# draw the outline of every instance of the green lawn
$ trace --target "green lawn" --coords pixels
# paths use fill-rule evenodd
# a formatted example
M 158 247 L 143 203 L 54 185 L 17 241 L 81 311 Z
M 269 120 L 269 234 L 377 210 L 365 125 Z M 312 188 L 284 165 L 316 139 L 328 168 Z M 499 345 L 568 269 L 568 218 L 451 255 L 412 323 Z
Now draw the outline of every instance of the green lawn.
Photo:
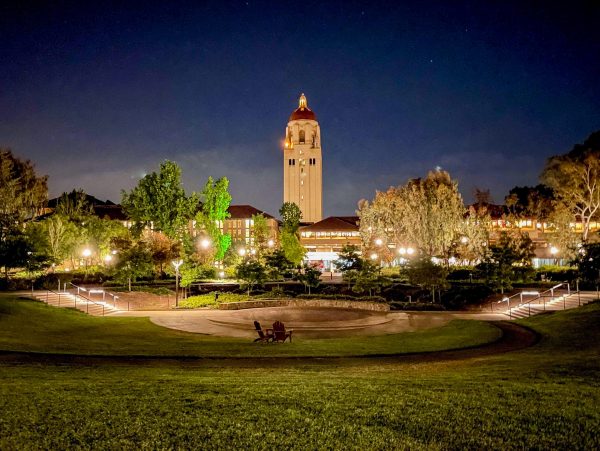
M 70 363 L 66 362 L 43 363 L 6 357 L 0 361 L 0 449 L 65 449 L 69 448 L 124 449 L 186 448 L 191 449 L 456 449 L 461 448 L 484 449 L 598 449 L 600 445 L 600 329 L 600 303 L 579 309 L 531 318 L 525 323 L 543 334 L 541 342 L 527 350 L 460 361 L 421 362 L 404 358 L 291 360 L 274 361 L 229 359 L 225 360 Z M 3 312 L 0 321 L 1 335 L 16 317 Z M 74 337 L 73 350 L 81 343 L 81 334 Z M 128 340 L 123 329 L 121 342 Z M 159 328 L 146 329 L 158 334 Z
M 390 354 L 429 351 L 479 345 L 496 340 L 500 335 L 500 330 L 488 323 L 473 321 L 454 321 L 441 328 L 394 335 L 337 339 L 303 339 L 297 336 L 292 343 L 278 344 L 257 344 L 247 339 L 219 338 L 178 331 L 157 326 L 145 318 L 91 317 L 77 310 L 49 307 L 42 303 L 8 296 L 0 297 L 0 350 L 11 350 L 79 354 L 189 356 L 211 357 L 300 356 L 346 356 L 370 354 Z

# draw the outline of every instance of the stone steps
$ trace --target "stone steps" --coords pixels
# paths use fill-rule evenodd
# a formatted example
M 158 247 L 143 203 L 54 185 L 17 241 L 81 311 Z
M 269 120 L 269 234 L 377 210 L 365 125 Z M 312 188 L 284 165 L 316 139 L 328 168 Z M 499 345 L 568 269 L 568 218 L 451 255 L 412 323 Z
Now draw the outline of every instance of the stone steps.
M 38 292 L 33 294 L 33 298 L 52 306 L 63 308 L 75 308 L 83 312 L 93 316 L 107 316 L 121 311 L 108 304 L 100 301 L 91 302 L 80 296 L 65 292 L 58 293 L 52 292 Z
M 572 294 L 559 296 L 545 302 L 537 302 L 523 305 L 511 308 L 510 312 L 505 312 L 506 315 L 513 319 L 518 319 L 525 318 L 546 312 L 553 311 L 558 311 L 575 308 L 582 306 L 594 300 L 595 296 L 587 293 L 585 294 L 581 294 L 579 298 L 576 292 Z

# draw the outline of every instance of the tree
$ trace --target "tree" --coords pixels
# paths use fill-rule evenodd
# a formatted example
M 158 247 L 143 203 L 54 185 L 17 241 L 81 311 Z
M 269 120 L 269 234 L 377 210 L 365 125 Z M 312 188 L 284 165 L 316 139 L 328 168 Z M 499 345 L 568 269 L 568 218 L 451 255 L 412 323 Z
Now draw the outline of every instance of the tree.
M 311 288 L 316 288 L 320 285 L 321 281 L 321 271 L 313 265 L 304 264 L 302 271 L 297 273 L 296 280 L 300 281 L 305 287 L 305 291 L 308 287 L 308 293 L 311 294 Z
M 4 273 L 6 281 L 8 281 L 10 269 L 27 267 L 28 260 L 33 251 L 33 249 L 26 236 L 19 228 L 13 225 L 12 228 L 9 223 L 0 228 L 0 267 L 4 267 Z
M 148 230 L 144 232 L 142 240 L 146 245 L 151 255 L 152 260 L 159 275 L 163 275 L 165 271 L 165 267 L 169 267 L 171 261 L 179 257 L 182 251 L 180 242 L 176 240 L 171 239 L 161 232 L 157 232 Z
M 338 254 L 338 259 L 334 263 L 336 267 L 343 273 L 349 270 L 360 270 L 363 265 L 363 260 L 358 252 L 358 247 L 354 245 L 344 245 L 342 249 Z
M 509 191 L 509 195 L 505 197 L 505 203 L 513 217 L 519 219 L 524 217 L 529 218 L 533 218 L 537 220 L 547 220 L 553 212 L 554 206 L 554 193 L 551 187 L 541 184 L 534 187 L 525 186 L 521 187 L 517 186 L 513 188 Z
M 299 238 L 296 233 L 294 233 L 284 228 L 281 233 L 280 238 L 281 247 L 287 260 L 291 262 L 296 266 L 300 264 L 302 261 L 306 252 L 305 248 L 301 245 Z
M 46 233 L 49 246 L 49 252 L 52 258 L 57 262 L 62 262 L 73 254 L 76 245 L 80 235 L 77 226 L 59 214 L 55 214 L 41 222 Z
M 22 160 L 14 156 L 10 149 L 0 148 L 0 217 L 5 218 L 2 222 L 3 224 L 22 223 L 25 219 L 37 216 L 42 210 L 47 199 L 47 176 L 37 177 L 33 164 L 28 160 Z
M 265 263 L 268 277 L 272 280 L 287 276 L 290 277 L 295 264 L 291 262 L 286 258 L 284 251 L 280 249 L 278 249 L 269 254 L 265 255 Z
M 255 250 L 256 248 L 256 257 L 261 260 L 268 248 L 268 242 L 270 238 L 270 230 L 267 222 L 267 218 L 261 214 L 256 214 L 252 216 L 252 230 L 254 245 Z
M 154 172 L 143 177 L 136 187 L 128 193 L 122 190 L 122 204 L 125 211 L 135 223 L 134 232 L 138 234 L 147 226 L 152 226 L 153 230 L 163 231 L 170 239 L 180 238 L 185 232 L 189 221 L 193 216 L 197 208 L 199 200 L 197 194 L 193 193 L 187 198 L 181 182 L 181 168 L 175 163 L 167 160 L 160 165 L 159 173 Z
M 398 257 L 386 244 L 391 243 L 401 246 L 416 248 L 421 256 L 441 258 L 447 263 L 464 233 L 467 221 L 465 217 L 466 210 L 457 184 L 446 171 L 436 170 L 429 173 L 425 179 L 410 179 L 406 185 L 391 188 L 386 192 L 377 192 L 374 200 L 370 203 L 365 200 L 359 202 L 360 231 L 363 244 L 363 253 L 375 252 L 384 260 L 390 262 Z M 384 244 L 377 244 L 380 239 Z
M 124 251 L 119 253 L 119 258 L 115 266 L 116 279 L 128 283 L 129 291 L 131 291 L 131 284 L 141 278 L 151 277 L 154 273 L 154 267 L 151 254 L 145 243 L 140 241 Z
M 93 206 L 89 200 L 89 196 L 81 189 L 77 190 L 74 190 L 69 193 L 65 192 L 61 195 L 57 202 L 55 213 L 56 213 L 65 217 L 72 221 L 80 223 L 88 219 L 93 213 Z
M 360 268 L 360 269 L 346 271 L 346 274 L 351 274 L 354 280 L 354 284 L 352 290 L 357 293 L 364 293 L 365 291 L 369 291 L 369 296 L 371 296 L 373 292 L 379 292 L 382 285 L 389 283 L 389 280 L 381 275 L 379 266 L 369 261 L 364 260 Z
M 575 145 L 569 153 L 551 157 L 547 162 L 541 177 L 544 182 L 553 189 L 558 203 L 566 208 L 571 214 L 574 222 L 581 221 L 583 230 L 582 237 L 583 242 L 588 241 L 591 220 L 596 220 L 600 212 L 600 130 L 588 137 L 584 143 Z
M 223 221 L 230 216 L 228 210 L 231 200 L 231 196 L 228 191 L 229 182 L 227 178 L 223 177 L 215 181 L 210 176 L 202 192 L 203 202 L 201 209 L 196 216 L 196 222 L 200 227 L 210 238 L 214 251 L 214 260 L 218 261 L 222 261 L 227 251 L 231 244 L 231 234 L 223 234 L 221 230 Z
M 281 247 L 287 259 L 295 265 L 299 265 L 302 261 L 306 252 L 300 241 L 298 234 L 299 224 L 302 214 L 300 208 L 294 203 L 285 201 L 279 211 L 283 223 L 280 238 Z
M 238 265 L 236 269 L 236 277 L 246 283 L 248 290 L 248 295 L 250 295 L 251 290 L 254 285 L 261 284 L 266 280 L 266 274 L 265 267 L 261 263 L 254 259 L 246 258 L 243 262 Z
M 433 262 L 431 258 L 423 257 L 415 260 L 410 263 L 407 269 L 407 273 L 410 283 L 421 287 L 430 290 L 432 295 L 432 302 L 435 302 L 435 292 L 436 288 L 440 291 L 449 287 L 447 280 L 448 270 L 444 267 Z
M 505 289 L 512 289 L 512 282 L 516 276 L 516 269 L 519 268 L 525 270 L 531 268 L 534 254 L 534 245 L 532 241 L 526 233 L 514 232 L 510 234 L 506 232 L 502 232 L 497 242 L 490 247 L 488 255 L 485 258 L 477 267 L 479 271 L 483 273 L 487 284 L 503 293 Z
M 282 219 L 283 224 L 283 228 L 294 233 L 298 230 L 300 221 L 302 218 L 302 214 L 300 209 L 296 203 L 290 202 L 284 202 L 280 208 L 279 213 Z
M 582 246 L 575 261 L 578 267 L 578 272 L 583 281 L 597 285 L 600 285 L 600 243 L 587 243 Z

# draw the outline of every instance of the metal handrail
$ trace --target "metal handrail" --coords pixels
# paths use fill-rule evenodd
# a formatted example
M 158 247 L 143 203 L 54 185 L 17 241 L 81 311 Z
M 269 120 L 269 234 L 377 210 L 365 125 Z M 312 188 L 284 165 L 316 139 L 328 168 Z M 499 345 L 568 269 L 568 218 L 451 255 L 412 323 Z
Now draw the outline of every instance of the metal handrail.
M 89 313 L 89 304 L 90 302 L 95 305 L 103 307 L 102 308 L 102 316 L 105 316 L 105 305 L 102 303 L 95 302 L 95 301 L 81 294 L 81 291 L 88 292 L 87 288 L 81 287 L 80 287 L 70 282 L 68 283 L 73 287 L 77 289 L 77 293 L 73 296 L 79 297 L 87 301 L 86 306 L 86 313 L 90 314 Z
M 531 317 L 531 303 L 540 299 L 542 299 L 544 312 L 546 309 L 546 300 L 545 298 L 547 293 L 550 293 L 550 303 L 553 300 L 562 298 L 563 302 L 563 310 L 567 309 L 566 308 L 566 298 L 570 296 L 575 293 L 579 293 L 578 286 L 576 292 L 571 292 L 570 284 L 566 282 L 560 283 L 547 290 L 535 294 L 536 297 L 527 301 L 523 302 L 523 295 L 534 294 L 525 291 L 521 291 L 518 295 L 520 295 L 520 302 L 518 308 L 520 308 L 527 304 L 528 310 L 528 316 Z M 567 293 L 557 297 L 554 296 L 554 291 L 564 286 L 566 285 Z M 509 305 L 509 317 L 512 318 L 512 313 Z M 579 306 L 580 304 L 580 296 L 579 298 Z

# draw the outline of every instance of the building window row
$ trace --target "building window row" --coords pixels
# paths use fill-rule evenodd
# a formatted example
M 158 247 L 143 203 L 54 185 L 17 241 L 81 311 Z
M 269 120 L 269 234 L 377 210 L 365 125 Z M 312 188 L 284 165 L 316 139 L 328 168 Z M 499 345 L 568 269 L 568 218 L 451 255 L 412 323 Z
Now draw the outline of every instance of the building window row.
M 293 166 L 295 166 L 295 159 L 289 159 L 288 161 L 288 165 Z
M 309 161 L 309 165 L 316 165 L 316 158 L 310 158 Z

